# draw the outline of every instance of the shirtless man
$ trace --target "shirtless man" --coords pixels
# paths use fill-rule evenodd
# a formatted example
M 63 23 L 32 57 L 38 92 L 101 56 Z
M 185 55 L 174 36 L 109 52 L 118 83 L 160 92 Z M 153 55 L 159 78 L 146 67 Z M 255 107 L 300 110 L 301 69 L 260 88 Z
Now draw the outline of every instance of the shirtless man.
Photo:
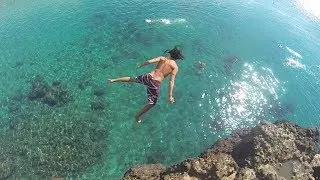
M 118 82 L 134 82 L 143 84 L 147 86 L 147 91 L 148 103 L 137 113 L 135 117 L 138 123 L 141 123 L 141 116 L 152 108 L 157 103 L 161 82 L 170 74 L 169 90 L 168 93 L 169 101 L 172 105 L 175 102 L 173 96 L 173 89 L 174 85 L 175 77 L 178 71 L 178 67 L 175 60 L 183 59 L 183 54 L 182 56 L 181 51 L 176 47 L 171 50 L 166 52 L 170 53 L 170 57 L 164 57 L 162 56 L 152 59 L 146 61 L 137 67 L 138 68 L 145 66 L 150 64 L 157 63 L 157 65 L 155 69 L 149 73 L 135 77 L 136 78 L 128 77 L 124 77 L 112 79 L 107 80 L 109 83 Z

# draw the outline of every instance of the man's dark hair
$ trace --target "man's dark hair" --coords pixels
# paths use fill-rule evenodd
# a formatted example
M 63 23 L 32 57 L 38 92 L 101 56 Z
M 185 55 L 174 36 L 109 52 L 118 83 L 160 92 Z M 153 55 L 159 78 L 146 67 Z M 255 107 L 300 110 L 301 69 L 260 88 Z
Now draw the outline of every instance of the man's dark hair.
M 169 53 L 171 58 L 176 60 L 179 59 L 183 59 L 184 57 L 182 54 L 181 50 L 179 50 L 181 49 L 177 47 L 179 46 L 175 46 L 174 48 L 170 50 L 168 50 L 164 51 Z

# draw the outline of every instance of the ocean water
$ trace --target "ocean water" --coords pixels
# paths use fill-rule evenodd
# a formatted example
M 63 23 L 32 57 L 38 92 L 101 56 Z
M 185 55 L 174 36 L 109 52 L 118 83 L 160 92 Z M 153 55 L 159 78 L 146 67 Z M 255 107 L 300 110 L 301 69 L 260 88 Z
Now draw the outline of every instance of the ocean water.
M 216 141 L 224 137 L 237 128 L 250 127 L 260 122 L 287 119 L 303 127 L 318 127 L 320 122 L 320 3 L 315 0 L 303 0 L 285 1 L 281 0 L 197 1 L 131 1 L 73 0 L 41 1 L 1 0 L 0 5 L 0 89 L 2 147 L 10 134 L 9 124 L 18 114 L 10 108 L 11 97 L 18 93 L 22 95 L 20 114 L 31 112 L 35 114 L 43 108 L 47 108 L 59 122 L 59 116 L 64 117 L 62 123 L 69 117 L 65 112 L 72 112 L 67 123 L 78 123 L 73 120 L 85 112 L 93 114 L 100 120 L 100 126 L 106 130 L 107 135 L 103 140 L 106 145 L 99 162 L 92 163 L 74 176 L 80 179 L 119 179 L 127 169 L 136 164 L 149 163 L 175 164 L 187 158 L 195 157 L 208 148 Z M 167 103 L 168 79 L 162 83 L 158 104 L 151 111 L 144 115 L 142 124 L 137 124 L 134 119 L 134 115 L 146 102 L 145 87 L 138 84 L 127 84 L 123 83 L 107 84 L 106 79 L 124 76 L 135 76 L 151 71 L 154 65 L 136 70 L 135 66 L 147 59 L 162 55 L 165 50 L 176 45 L 181 46 L 186 59 L 178 62 L 179 68 L 174 90 L 175 104 L 171 105 Z M 25 97 L 31 90 L 31 80 L 39 74 L 50 84 L 58 79 L 72 95 L 73 100 L 62 106 L 49 106 L 38 101 L 32 101 Z M 66 177 L 60 173 L 37 174 L 24 170 L 23 159 L 18 161 L 13 160 L 16 169 L 11 178 L 26 177 Z M 91 110 L 90 103 L 96 98 L 92 93 L 96 87 L 105 89 L 106 93 L 102 98 L 107 108 L 101 111 Z M 29 138 L 30 142 L 42 138 L 43 134 L 39 133 Z M 89 83 L 85 88 L 79 88 L 79 83 L 84 81 Z M 199 66 L 199 60 L 207 64 L 203 70 Z M 23 118 L 24 123 L 33 122 L 32 118 Z M 49 123 L 53 119 L 47 118 L 40 121 Z M 2 152 L 1 156 L 17 156 Z

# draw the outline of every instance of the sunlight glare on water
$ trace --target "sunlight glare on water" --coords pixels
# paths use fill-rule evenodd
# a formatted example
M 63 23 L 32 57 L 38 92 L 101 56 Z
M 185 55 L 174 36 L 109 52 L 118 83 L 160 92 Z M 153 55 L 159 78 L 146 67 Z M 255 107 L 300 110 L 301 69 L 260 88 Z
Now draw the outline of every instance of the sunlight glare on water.
M 252 64 L 245 63 L 241 74 L 238 80 L 235 81 L 231 80 L 230 84 L 218 90 L 219 97 L 215 99 L 216 103 L 218 104 L 219 110 L 217 115 L 224 125 L 227 131 L 231 131 L 238 127 L 244 127 L 248 125 L 257 123 L 257 121 L 263 120 L 266 118 L 266 114 L 264 114 L 268 104 L 272 104 L 270 102 L 278 100 L 278 95 L 280 88 L 280 83 L 271 70 L 267 68 L 259 68 Z
M 305 11 L 305 13 L 312 17 L 316 20 L 320 20 L 320 1 L 318 0 L 298 0 L 297 3 L 299 7 Z

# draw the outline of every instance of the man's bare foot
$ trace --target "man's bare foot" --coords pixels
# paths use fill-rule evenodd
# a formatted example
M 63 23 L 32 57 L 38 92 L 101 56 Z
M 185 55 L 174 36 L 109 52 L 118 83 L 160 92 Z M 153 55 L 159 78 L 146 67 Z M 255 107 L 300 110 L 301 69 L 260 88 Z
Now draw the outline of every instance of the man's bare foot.
M 137 122 L 139 123 L 143 122 L 142 121 L 140 117 L 136 115 L 135 117 Z
M 108 79 L 108 83 L 113 83 L 115 81 L 112 79 Z

